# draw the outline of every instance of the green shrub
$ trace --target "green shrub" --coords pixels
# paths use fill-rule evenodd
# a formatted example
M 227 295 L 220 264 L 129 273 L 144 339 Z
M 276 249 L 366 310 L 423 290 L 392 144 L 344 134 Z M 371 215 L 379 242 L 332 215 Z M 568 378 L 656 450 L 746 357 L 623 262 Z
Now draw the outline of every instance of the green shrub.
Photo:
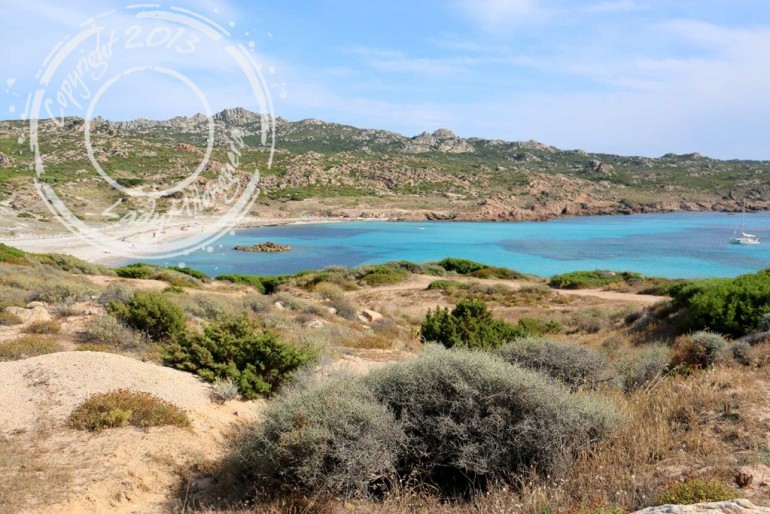
M 620 368 L 623 379 L 623 387 L 626 392 L 631 392 L 647 385 L 665 374 L 669 363 L 669 355 L 670 351 L 668 347 L 661 345 L 650 345 L 642 350 L 636 358 L 630 359 L 621 364 Z
M 0 311 L 0 326 L 10 326 L 22 324 L 23 320 L 17 316 L 9 312 Z
M 151 275 L 156 271 L 156 267 L 145 263 L 134 263 L 128 265 L 116 268 L 114 270 L 117 275 L 122 278 L 141 279 L 149 279 Z
M 135 392 L 123 389 L 93 395 L 88 398 L 73 411 L 67 421 L 68 425 L 73 428 L 83 430 L 97 431 L 107 428 L 121 427 L 129 425 L 140 427 L 170 426 L 185 427 L 190 426 L 190 420 L 184 412 L 173 404 L 146 392 Z
M 112 316 L 105 315 L 96 317 L 90 321 L 83 331 L 78 334 L 81 342 L 86 343 L 102 343 L 116 349 L 127 350 L 135 350 L 145 345 L 147 340 L 138 332 L 133 330 Z
M 126 303 L 114 301 L 108 305 L 109 312 L 128 325 L 147 334 L 153 341 L 160 341 L 168 339 L 183 332 L 185 328 L 185 316 L 183 310 L 171 301 L 168 296 L 158 292 L 146 292 L 142 291 L 137 293 Z
M 672 296 L 676 307 L 686 309 L 685 330 L 711 330 L 735 337 L 746 335 L 761 328 L 763 316 L 770 312 L 770 268 L 754 274 L 743 275 L 733 279 L 709 280 L 680 283 L 669 288 L 669 292 Z
M 670 484 L 665 492 L 661 494 L 657 501 L 658 504 L 669 504 L 686 505 L 711 502 L 716 502 L 735 499 L 740 497 L 738 492 L 724 483 L 716 481 L 708 481 L 700 479 L 690 479 L 683 482 L 678 482 Z
M 462 275 L 468 275 L 488 267 L 487 266 L 467 259 L 451 258 L 446 258 L 438 262 L 438 265 L 447 271 L 452 271 Z
M 451 312 L 445 308 L 437 307 L 435 311 L 429 310 L 424 321 L 421 326 L 421 337 L 423 341 L 440 343 L 448 348 L 457 346 L 480 349 L 487 348 L 495 348 L 508 341 L 520 335 L 514 326 L 501 320 L 496 320 L 483 302 L 471 299 L 467 299 L 460 302 Z
M 469 284 L 465 283 L 459 282 L 452 280 L 442 279 L 431 282 L 428 286 L 426 290 L 436 290 L 459 289 L 467 289 Z
M 673 350 L 670 363 L 670 367 L 675 368 L 680 368 L 684 370 L 695 369 L 704 369 L 724 361 L 727 355 L 727 344 L 725 340 L 721 335 L 710 332 L 702 331 L 691 335 L 680 337 L 675 344 Z
M 637 273 L 627 272 L 622 272 L 618 273 L 604 270 L 597 270 L 593 271 L 577 271 L 553 276 L 549 281 L 548 286 L 560 289 L 598 288 L 606 286 L 611 284 L 622 283 L 632 284 L 641 282 L 647 279 L 642 275 Z
M 114 276 L 114 271 L 108 267 L 96 264 L 69 255 L 52 253 L 50 254 L 32 254 L 34 259 L 41 264 L 53 267 L 62 271 L 73 273 L 77 273 L 89 275 L 95 275 Z
M 27 255 L 28 255 L 25 251 L 0 243 L 0 262 L 28 266 L 33 264 L 28 260 Z
M 244 315 L 237 318 L 228 319 L 207 325 L 203 333 L 189 332 L 181 334 L 164 349 L 164 363 L 172 367 L 197 374 L 207 381 L 213 382 L 218 379 L 231 379 L 236 383 L 243 398 L 251 399 L 272 393 L 280 384 L 291 377 L 292 373 L 311 360 L 312 356 L 297 350 L 283 341 L 277 334 L 262 330 L 255 322 Z
M 226 281 L 237 284 L 253 286 L 263 294 L 271 294 L 275 292 L 281 284 L 287 280 L 287 276 L 263 276 L 236 274 L 224 274 L 216 276 L 216 280 Z
M 404 434 L 391 412 L 377 401 L 361 381 L 347 378 L 319 384 L 306 390 L 282 397 L 270 405 L 263 415 L 264 421 L 254 424 L 236 444 L 236 456 L 246 475 L 264 496 L 295 493 L 336 497 L 363 497 L 376 492 L 377 486 L 389 486 L 394 479 L 397 461 L 403 442 Z
M 206 282 L 210 280 L 210 277 L 205 273 L 195 269 L 187 267 L 175 266 L 167 266 L 167 269 L 188 275 L 201 281 Z
M 62 351 L 63 347 L 57 342 L 47 338 L 35 335 L 29 335 L 20 337 L 14 340 L 0 343 L 0 361 L 8 361 L 19 360 L 28 358 Z
M 504 345 L 496 351 L 497 355 L 507 362 L 548 375 L 574 389 L 585 387 L 594 388 L 600 384 L 610 382 L 615 378 L 615 374 L 604 354 L 592 349 L 577 344 L 532 337 L 515 339 Z
M 367 266 L 359 268 L 359 280 L 369 286 L 377 286 L 396 283 L 403 281 L 409 276 L 409 272 L 403 269 L 395 263 L 389 263 L 381 265 Z
M 398 475 L 415 483 L 434 486 L 446 494 L 465 494 L 476 488 L 482 488 L 491 480 L 510 478 L 510 474 L 534 470 L 555 475 L 565 471 L 576 451 L 609 433 L 621 419 L 614 406 L 603 400 L 570 394 L 568 390 L 548 380 L 540 374 L 507 363 L 487 353 L 462 350 L 449 350 L 433 347 L 416 359 L 376 370 L 364 379 L 378 400 L 386 406 L 401 424 L 406 435 L 406 443 L 398 463 Z

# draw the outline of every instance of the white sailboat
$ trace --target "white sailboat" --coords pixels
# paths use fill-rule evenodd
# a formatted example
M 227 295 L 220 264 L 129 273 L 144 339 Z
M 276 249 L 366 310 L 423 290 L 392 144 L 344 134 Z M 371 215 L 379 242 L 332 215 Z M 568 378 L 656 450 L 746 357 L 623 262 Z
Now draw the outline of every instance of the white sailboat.
M 745 232 L 745 201 L 744 199 L 742 213 L 741 228 L 740 235 L 737 234 L 737 228 L 734 232 L 733 237 L 730 242 L 731 244 L 752 245 L 757 245 L 761 243 L 757 235 L 751 234 Z

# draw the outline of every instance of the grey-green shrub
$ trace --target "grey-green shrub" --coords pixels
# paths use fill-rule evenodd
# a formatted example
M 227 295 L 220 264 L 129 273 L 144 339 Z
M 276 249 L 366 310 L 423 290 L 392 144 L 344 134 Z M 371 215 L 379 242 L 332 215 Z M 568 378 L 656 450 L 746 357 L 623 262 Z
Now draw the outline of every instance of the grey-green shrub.
M 735 341 L 730 347 L 730 351 L 733 358 L 736 362 L 742 365 L 747 366 L 751 365 L 754 359 L 752 353 L 753 353 L 751 344 L 745 341 Z
M 680 337 L 676 343 L 673 350 L 670 363 L 670 367 L 675 367 L 691 369 L 704 369 L 724 361 L 727 357 L 727 342 L 721 335 L 713 332 L 701 331 L 688 336 Z
M 129 287 L 123 284 L 117 283 L 110 283 L 99 296 L 96 301 L 98 304 L 107 305 L 114 301 L 118 301 L 123 303 L 127 303 L 133 297 L 134 291 Z
M 264 412 L 263 421 L 252 426 L 236 444 L 236 455 L 246 475 L 263 495 L 276 495 L 282 492 L 347 497 L 368 496 L 378 485 L 385 487 L 395 479 L 397 462 L 404 440 L 404 433 L 391 412 L 378 402 L 361 381 L 347 378 L 327 382 L 278 399 Z
M 630 359 L 620 365 L 621 372 L 623 377 L 623 384 L 625 392 L 631 392 L 645 386 L 665 374 L 668 366 L 670 349 L 663 345 L 651 345 L 644 348 L 639 355 L 632 359 Z
M 529 337 L 517 339 L 509 342 L 496 350 L 496 354 L 507 362 L 514 364 L 546 374 L 574 389 L 583 387 L 594 388 L 600 384 L 613 382 L 616 374 L 614 370 L 603 353 L 581 345 L 542 338 Z
M 85 328 L 79 335 L 80 342 L 95 343 L 102 343 L 118 349 L 127 350 L 135 350 L 147 344 L 146 338 L 139 332 L 133 330 L 112 316 L 106 315 L 93 318 Z
M 416 484 L 429 484 L 447 494 L 465 494 L 477 488 L 482 488 L 491 480 L 510 478 L 510 474 L 537 470 L 544 473 L 558 474 L 566 469 L 576 451 L 609 433 L 621 418 L 613 405 L 586 395 L 576 395 L 540 374 L 506 362 L 485 352 L 455 349 L 447 350 L 432 346 L 418 358 L 373 371 L 365 380 L 378 400 L 390 409 L 401 424 L 406 435 L 406 445 L 399 461 L 398 473 Z
M 171 338 L 183 332 L 185 328 L 186 318 L 183 310 L 170 299 L 168 295 L 153 291 L 140 291 L 133 295 L 131 299 L 126 303 L 114 301 L 108 305 L 108 311 L 129 326 L 146 333 L 153 341 L 160 341 Z

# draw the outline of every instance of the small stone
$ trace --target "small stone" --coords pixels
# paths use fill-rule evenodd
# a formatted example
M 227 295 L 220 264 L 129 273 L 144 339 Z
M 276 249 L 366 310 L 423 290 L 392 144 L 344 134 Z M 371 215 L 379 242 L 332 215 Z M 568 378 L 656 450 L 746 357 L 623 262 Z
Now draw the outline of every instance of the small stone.
M 285 308 L 283 304 L 281 302 L 277 301 L 274 303 L 274 307 L 278 310 L 285 310 Z

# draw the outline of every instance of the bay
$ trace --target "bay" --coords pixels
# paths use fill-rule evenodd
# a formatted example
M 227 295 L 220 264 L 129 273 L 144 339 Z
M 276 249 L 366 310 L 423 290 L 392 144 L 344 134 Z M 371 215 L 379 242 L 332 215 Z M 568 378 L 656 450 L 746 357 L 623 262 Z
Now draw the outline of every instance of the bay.
M 639 272 L 647 275 L 676 278 L 729 277 L 770 267 L 770 213 L 746 214 L 746 230 L 760 236 L 762 244 L 755 246 L 731 245 L 729 241 L 742 216 L 722 213 L 677 213 L 565 218 L 544 222 L 399 222 L 365 221 L 334 223 L 316 223 L 241 229 L 221 238 L 211 251 L 194 252 L 176 261 L 155 261 L 156 264 L 175 265 L 183 264 L 213 275 L 232 273 L 267 275 L 287 274 L 334 265 L 349 267 L 398 260 L 421 262 L 439 260 L 445 257 L 461 257 L 544 277 L 571 271 L 601 269 Z M 289 253 L 252 253 L 232 250 L 235 245 L 250 245 L 265 240 L 293 246 Z

